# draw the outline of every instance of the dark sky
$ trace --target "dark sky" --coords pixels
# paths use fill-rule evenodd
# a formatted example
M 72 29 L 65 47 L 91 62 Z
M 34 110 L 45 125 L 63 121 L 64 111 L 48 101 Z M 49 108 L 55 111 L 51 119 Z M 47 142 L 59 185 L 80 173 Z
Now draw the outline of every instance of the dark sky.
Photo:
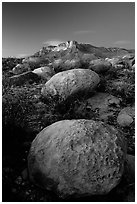
M 75 40 L 79 42 L 88 43 L 96 46 L 115 47 L 134 48 L 135 40 L 135 3 L 123 2 L 90 2 L 86 3 L 82 2 L 60 2 L 38 2 L 6 2 L 2 4 L 2 39 L 3 43 L 2 50 L 3 57 L 12 56 L 21 56 L 33 53 L 37 51 L 42 47 L 44 43 L 51 42 L 57 42 L 71 40 Z

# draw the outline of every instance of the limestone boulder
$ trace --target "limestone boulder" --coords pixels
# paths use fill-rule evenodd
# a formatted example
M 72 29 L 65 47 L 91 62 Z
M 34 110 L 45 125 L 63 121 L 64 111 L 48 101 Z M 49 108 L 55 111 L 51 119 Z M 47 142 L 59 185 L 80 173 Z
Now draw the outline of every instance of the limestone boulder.
M 84 94 L 93 91 L 96 87 L 100 81 L 98 74 L 88 69 L 74 69 L 72 70 L 64 71 L 54 75 L 44 86 L 41 91 L 42 95 L 46 98 L 52 100 L 56 100 L 57 103 L 60 103 L 77 94 Z
M 18 64 L 12 69 L 12 73 L 16 75 L 21 74 L 24 72 L 29 71 L 30 71 L 30 68 L 28 64 Z
M 92 120 L 87 120 L 81 119 L 79 120 L 67 120 L 59 121 L 47 127 L 40 132 L 32 142 L 28 157 L 28 165 L 30 180 L 35 184 L 45 189 L 55 191 L 57 195 L 63 198 L 70 196 L 82 197 L 84 196 L 99 195 L 106 194 L 112 190 L 120 181 L 123 174 L 126 148 L 124 139 L 120 133 L 113 127 L 105 124 L 101 122 L 96 122 Z
M 111 67 L 111 63 L 109 61 L 101 59 L 95 59 L 97 60 L 92 60 L 89 65 L 89 69 L 90 69 L 96 72 L 97 73 L 102 73 L 108 71 Z
M 81 64 L 80 59 L 65 59 L 67 60 L 63 59 L 65 60 L 59 59 L 58 60 L 54 60 L 54 62 L 52 64 L 53 67 L 56 72 L 56 73 L 69 70 L 73 69 L 77 69 L 81 67 Z
M 53 69 L 49 67 L 45 66 L 46 67 L 41 67 L 36 69 L 31 72 L 35 74 L 36 74 L 43 79 L 45 79 L 45 81 L 48 81 L 55 73 Z
M 85 100 L 79 105 L 80 104 L 76 104 L 74 110 L 75 114 L 80 116 L 84 118 L 97 119 L 107 122 L 111 117 L 111 119 L 115 118 L 115 115 L 118 110 L 119 110 L 121 99 L 114 96 L 108 93 L 98 92 L 97 93 L 92 96 L 92 97 Z
M 70 59 L 72 60 L 67 60 L 64 62 L 64 66 L 63 69 L 62 67 L 63 71 L 73 69 L 80 68 L 81 66 L 80 60 L 78 59 Z
M 117 123 L 121 126 L 123 127 L 130 126 L 134 120 L 135 116 L 135 107 L 125 107 L 127 108 L 123 108 L 120 112 L 117 118 Z

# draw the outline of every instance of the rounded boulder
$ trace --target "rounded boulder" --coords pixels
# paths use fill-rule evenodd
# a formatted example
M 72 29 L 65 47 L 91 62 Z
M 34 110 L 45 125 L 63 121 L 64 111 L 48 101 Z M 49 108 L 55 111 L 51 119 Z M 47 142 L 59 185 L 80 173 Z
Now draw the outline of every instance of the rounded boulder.
M 100 81 L 98 74 L 88 69 L 74 69 L 72 70 L 64 71 L 54 75 L 45 85 L 42 89 L 41 91 L 42 95 L 48 99 L 52 99 L 55 100 L 56 98 L 56 102 L 59 103 L 63 102 L 70 97 L 81 93 L 82 91 L 82 94 L 85 93 L 91 92 L 97 86 Z
M 120 181 L 123 173 L 126 150 L 124 138 L 122 136 L 114 127 L 107 125 L 101 122 L 97 122 L 90 120 L 81 119 L 79 120 L 67 120 L 59 121 L 47 127 L 40 132 L 33 141 L 31 145 L 30 151 L 28 157 L 28 165 L 30 180 L 35 184 L 45 189 L 55 191 L 59 197 L 65 198 L 71 196 L 77 197 L 95 195 L 99 195 L 106 194 L 112 190 Z
M 46 80 L 47 81 L 55 74 L 53 70 L 53 69 L 50 68 L 50 67 L 44 66 L 46 67 L 41 67 L 36 69 L 32 71 L 34 73 L 41 77 L 41 78 Z
M 93 70 L 94 71 L 99 74 L 100 73 L 102 73 L 108 71 L 111 67 L 112 66 L 110 62 L 106 60 L 100 59 L 95 59 L 97 60 L 92 60 L 89 65 L 89 69 Z
M 122 109 L 119 114 L 117 118 L 117 123 L 121 126 L 123 127 L 130 126 L 134 120 L 135 114 L 135 107 L 134 106 L 132 107 L 127 107 Z
M 12 73 L 15 75 L 22 74 L 23 72 L 30 71 L 30 69 L 28 65 L 26 64 L 18 64 L 12 69 Z

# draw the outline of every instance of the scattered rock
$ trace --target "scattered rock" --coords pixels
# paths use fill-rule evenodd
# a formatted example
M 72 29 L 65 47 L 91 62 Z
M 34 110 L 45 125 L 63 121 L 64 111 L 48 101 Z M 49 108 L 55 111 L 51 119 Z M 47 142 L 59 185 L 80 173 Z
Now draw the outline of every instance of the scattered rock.
M 120 74 L 120 72 L 114 72 L 116 75 L 116 77 L 111 79 L 112 78 L 108 78 L 104 81 L 106 82 L 105 85 L 105 91 L 109 93 L 114 94 L 114 95 L 122 97 L 123 100 L 124 98 L 125 103 L 131 103 L 131 105 L 134 101 L 135 97 L 135 73 L 131 70 L 130 74 L 129 72 L 125 72 L 125 74 L 123 69 L 123 73 Z
M 49 60 L 47 58 L 43 57 L 28 57 L 22 60 L 23 65 L 24 64 L 26 63 L 33 69 L 34 67 L 34 69 L 39 67 L 44 66 L 48 64 L 49 64 Z
M 127 107 L 123 109 L 122 109 L 119 114 L 117 118 L 117 123 L 121 126 L 123 127 L 130 126 L 130 124 L 134 121 L 135 113 L 135 107 Z
M 72 70 L 64 71 L 59 73 L 55 75 L 46 83 L 41 92 L 44 97 L 55 100 L 59 103 L 63 102 L 64 101 L 70 97 L 76 94 L 78 94 L 82 92 L 85 94 L 85 92 L 87 93 L 93 91 L 93 89 L 95 89 L 98 84 L 100 80 L 99 75 L 94 72 L 90 70 L 86 69 L 74 69 Z
M 44 46 L 41 50 L 26 58 L 2 58 L 2 68 L 3 114 L 3 136 L 4 142 L 2 178 L 3 189 L 2 196 L 3 202 L 35 202 L 39 201 L 48 202 L 57 202 L 63 200 L 56 195 L 63 197 L 69 197 L 63 201 L 67 201 L 112 202 L 135 202 L 135 157 L 133 156 L 135 153 L 135 114 L 132 106 L 135 99 L 135 59 L 134 50 L 128 50 L 120 48 L 111 48 L 97 47 L 87 44 L 78 43 L 74 41 L 69 41 L 56 46 L 52 45 Z M 73 69 L 89 69 L 90 64 L 90 71 L 93 70 L 93 78 L 88 70 L 85 75 L 80 74 L 75 77 L 69 73 L 68 75 L 59 75 L 57 82 L 53 82 L 47 88 L 46 93 L 43 98 L 40 93 L 44 83 L 52 77 L 56 73 Z M 37 133 L 47 126 L 58 120 L 59 122 L 48 127 L 39 134 L 32 144 L 28 159 L 30 177 L 34 183 L 44 188 L 43 190 L 30 182 L 26 166 L 27 157 L 31 143 Z M 122 149 L 125 145 L 121 137 L 125 137 L 127 144 L 127 153 L 132 155 L 127 155 L 125 163 L 125 151 Z M 118 125 L 117 118 L 119 113 L 124 126 Z M 60 120 L 66 119 L 78 119 L 84 118 L 88 120 L 61 121 Z M 70 96 L 75 96 L 73 105 L 67 105 L 74 98 Z M 49 104 L 45 97 L 53 98 Z M 61 106 L 54 106 L 61 101 Z M 97 121 L 87 122 L 90 119 Z M 106 123 L 96 122 L 100 120 Z M 121 104 L 119 98 L 123 99 Z M 107 124 L 114 126 L 117 130 Z M 121 108 L 126 107 L 126 111 Z M 20 109 L 23 114 L 21 118 L 21 116 Z M 75 196 L 80 198 L 74 199 Z
M 75 58 L 77 59 L 69 59 L 65 60 L 67 59 L 62 60 L 62 59 L 55 60 L 52 64 L 53 67 L 56 72 L 56 73 L 69 70 L 73 69 L 77 69 L 81 67 L 81 64 L 80 59 L 79 59 Z
M 93 54 L 86 53 L 84 55 L 83 53 L 81 57 L 80 55 L 80 61 L 83 62 L 81 63 L 86 65 L 91 64 L 89 63 L 93 60 L 99 59 L 92 53 Z
M 112 190 L 120 181 L 124 169 L 125 153 L 125 148 L 126 150 L 124 139 L 120 133 L 113 127 L 105 124 L 101 122 L 96 122 L 92 120 L 86 120 L 82 119 L 80 120 L 66 120 L 57 122 L 47 127 L 40 132 L 37 136 L 32 143 L 28 158 L 28 162 L 29 174 L 31 181 L 45 189 L 56 191 L 57 194 L 63 198 L 70 196 L 83 196 L 99 194 L 106 194 Z
M 62 71 L 64 71 L 72 69 L 77 69 L 81 67 L 81 64 L 79 59 L 74 59 L 70 60 L 66 60 L 64 63 L 64 67 L 63 65 Z
M 22 177 L 20 176 L 18 176 L 15 181 L 15 182 L 17 185 L 21 185 L 22 181 Z
M 85 119 L 85 117 L 87 114 L 89 119 L 93 119 L 93 117 L 100 120 L 105 121 L 107 122 L 110 117 L 115 117 L 115 114 L 118 109 L 120 105 L 121 99 L 118 98 L 114 96 L 107 93 L 104 93 L 98 92 L 90 98 L 81 103 L 81 105 L 77 105 L 76 103 L 75 110 L 75 114 L 82 115 Z
M 107 59 L 108 62 L 110 62 L 113 68 L 116 67 L 116 66 L 121 64 L 122 66 L 123 64 L 124 59 L 123 61 L 122 58 L 116 57 L 113 58 Z

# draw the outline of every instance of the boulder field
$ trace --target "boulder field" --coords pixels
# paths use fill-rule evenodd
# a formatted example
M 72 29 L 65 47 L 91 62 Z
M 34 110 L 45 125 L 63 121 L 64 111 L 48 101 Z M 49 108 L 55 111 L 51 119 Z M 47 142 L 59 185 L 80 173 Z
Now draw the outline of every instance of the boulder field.
M 120 48 L 109 48 L 97 47 L 87 44 L 79 44 L 74 41 L 69 41 L 56 46 L 49 46 L 45 47 L 31 56 L 24 59 L 3 59 L 2 63 L 3 67 L 3 107 L 3 147 L 4 151 L 3 158 L 4 201 L 21 201 L 42 202 L 66 201 L 70 200 L 76 201 L 105 202 L 109 201 L 113 202 L 117 201 L 124 202 L 135 200 L 135 95 L 135 60 L 134 51 Z

